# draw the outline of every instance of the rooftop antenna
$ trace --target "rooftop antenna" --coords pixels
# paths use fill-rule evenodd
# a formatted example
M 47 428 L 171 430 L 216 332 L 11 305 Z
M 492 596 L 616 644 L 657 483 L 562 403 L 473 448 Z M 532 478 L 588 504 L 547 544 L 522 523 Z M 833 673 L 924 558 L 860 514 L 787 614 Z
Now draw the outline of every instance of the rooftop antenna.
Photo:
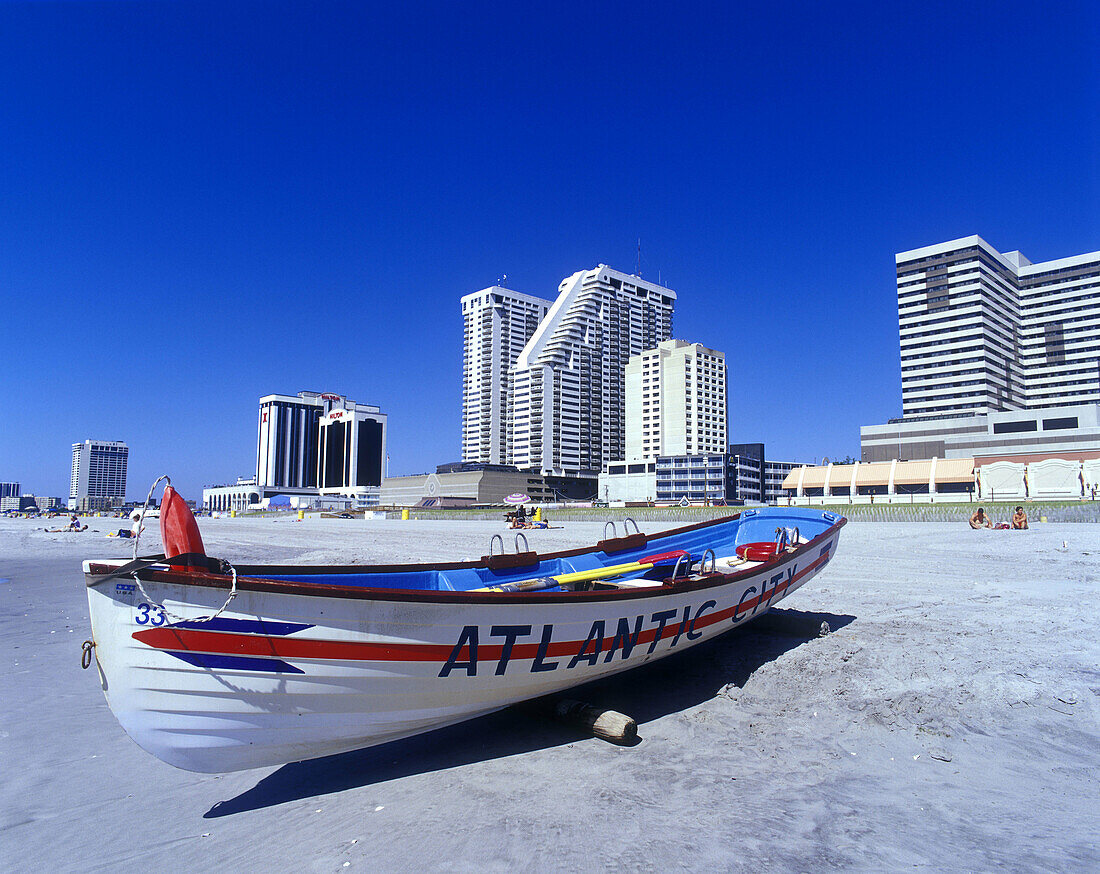
M 639 237 L 637 244 L 636 268 L 635 275 L 641 279 L 641 242 Z

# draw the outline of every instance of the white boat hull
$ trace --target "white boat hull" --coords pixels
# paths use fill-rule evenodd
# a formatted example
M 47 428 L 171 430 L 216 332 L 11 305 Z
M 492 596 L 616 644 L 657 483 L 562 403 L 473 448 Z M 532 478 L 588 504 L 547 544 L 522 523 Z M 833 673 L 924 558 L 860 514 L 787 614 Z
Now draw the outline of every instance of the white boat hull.
M 450 593 L 451 599 L 408 599 L 388 594 L 329 597 L 291 591 L 241 590 L 222 614 L 210 622 L 176 622 L 163 614 L 157 604 L 185 619 L 211 615 L 225 602 L 226 589 L 143 578 L 144 595 L 132 577 L 105 578 L 101 568 L 85 567 L 96 660 L 109 705 L 128 734 L 145 750 L 174 766 L 198 772 L 221 772 L 275 765 L 342 752 L 420 733 L 645 664 L 703 642 L 758 617 L 818 573 L 834 553 L 839 524 L 807 546 L 776 561 L 709 580 L 705 587 L 659 585 L 586 598 L 514 596 L 473 598 L 467 593 Z

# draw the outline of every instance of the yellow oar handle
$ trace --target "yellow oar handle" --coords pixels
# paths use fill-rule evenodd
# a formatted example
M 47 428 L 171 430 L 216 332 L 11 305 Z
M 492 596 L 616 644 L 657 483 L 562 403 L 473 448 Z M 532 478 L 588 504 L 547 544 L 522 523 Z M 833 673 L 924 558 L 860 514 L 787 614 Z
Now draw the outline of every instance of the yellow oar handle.
M 585 571 L 579 571 L 552 577 L 560 583 L 569 583 L 590 581 L 640 570 L 652 568 L 652 563 L 634 562 Z

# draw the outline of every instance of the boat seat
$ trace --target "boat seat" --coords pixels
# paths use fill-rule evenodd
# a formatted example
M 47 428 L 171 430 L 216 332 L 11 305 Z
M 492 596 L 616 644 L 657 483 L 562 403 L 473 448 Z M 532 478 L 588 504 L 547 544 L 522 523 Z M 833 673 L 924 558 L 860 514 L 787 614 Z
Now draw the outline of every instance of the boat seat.
M 635 579 L 617 580 L 601 580 L 593 581 L 592 586 L 595 589 L 626 589 L 649 588 L 659 588 L 663 585 L 663 581 L 640 578 Z
M 659 587 L 663 586 L 663 581 L 640 578 L 638 579 L 632 579 L 617 581 L 608 581 L 608 585 L 614 586 L 616 588 L 636 588 Z
M 757 562 L 750 562 L 744 559 L 734 556 L 728 556 L 715 559 L 715 570 L 721 573 L 727 573 L 741 569 L 750 564 L 754 564 Z

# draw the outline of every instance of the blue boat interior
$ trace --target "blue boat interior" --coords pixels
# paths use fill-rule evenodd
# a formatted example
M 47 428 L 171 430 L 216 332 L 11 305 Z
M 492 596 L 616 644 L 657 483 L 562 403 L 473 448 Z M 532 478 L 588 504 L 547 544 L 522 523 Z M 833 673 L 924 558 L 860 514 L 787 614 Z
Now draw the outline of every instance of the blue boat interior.
M 689 552 L 695 568 L 710 550 L 716 559 L 733 558 L 737 546 L 750 543 L 775 542 L 779 527 L 791 534 L 797 529 L 800 542 L 806 542 L 824 532 L 841 518 L 835 514 L 801 508 L 760 508 L 743 511 L 737 519 L 689 531 L 652 536 L 644 547 L 609 553 L 598 550 L 560 558 L 549 558 L 524 567 L 495 570 L 483 566 L 452 569 L 422 569 L 402 571 L 273 574 L 263 573 L 264 578 L 313 584 L 430 591 L 468 591 L 493 586 L 586 571 L 597 571 L 625 564 L 636 564 L 649 557 L 677 550 Z M 652 569 L 642 568 L 624 572 L 617 579 L 665 578 L 671 575 L 675 564 L 673 560 Z M 539 589 L 546 592 L 563 591 L 562 587 L 554 585 Z

